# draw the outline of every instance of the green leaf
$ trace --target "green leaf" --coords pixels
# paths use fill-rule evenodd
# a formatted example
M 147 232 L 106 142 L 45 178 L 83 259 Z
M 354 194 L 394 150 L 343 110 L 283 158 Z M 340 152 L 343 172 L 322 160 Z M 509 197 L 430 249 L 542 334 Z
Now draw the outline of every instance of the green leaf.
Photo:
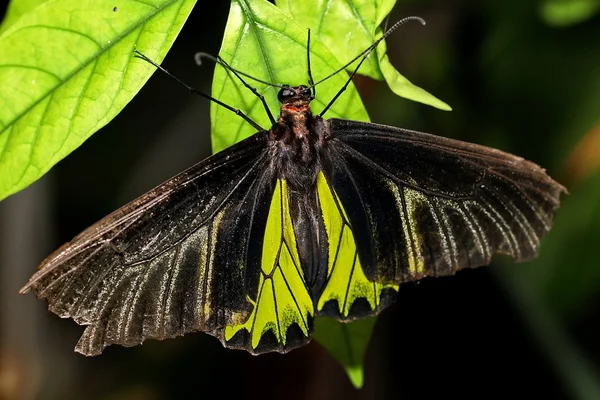
M 22 15 L 32 10 L 36 7 L 48 0 L 13 0 L 9 3 L 6 14 L 0 25 L 0 34 L 11 25 Z
M 131 0 L 120 0 L 115 11 L 115 0 L 48 0 L 21 16 L 0 34 L 0 85 L 2 92 L 0 99 L 0 199 L 21 190 L 42 176 L 54 165 L 79 146 L 96 131 L 110 121 L 133 97 L 156 69 L 132 54 L 136 48 L 159 63 L 163 59 L 193 7 L 195 0 L 150 0 L 146 2 Z
M 547 24 L 558 27 L 565 26 L 569 26 L 583 22 L 591 18 L 600 11 L 600 1 L 596 0 L 546 0 L 540 7 L 540 13 L 542 18 Z
M 317 41 L 323 42 L 332 52 L 341 64 L 345 64 L 370 45 L 384 33 L 380 26 L 395 4 L 396 0 L 357 0 L 341 1 L 319 0 L 277 0 L 277 5 L 304 26 L 311 29 L 311 33 Z M 376 57 L 371 57 L 361 66 L 359 73 L 378 80 L 385 80 L 394 93 L 402 97 L 447 111 L 451 110 L 450 106 L 409 81 L 396 70 L 388 59 L 385 41 L 376 48 Z M 354 70 L 352 65 L 349 69 Z
M 266 0 L 233 0 L 231 7 L 223 41 L 219 55 L 234 68 L 271 83 L 280 84 L 299 85 L 308 83 L 306 52 L 307 30 Z M 218 66 L 215 70 L 212 88 L 213 97 L 244 112 L 253 120 L 263 127 L 268 129 L 272 125 L 259 99 L 241 84 L 237 78 Z M 254 133 L 256 129 L 232 112 L 213 103 L 211 107 L 212 135 L 213 152 L 219 151 Z M 355 87 L 351 83 L 348 88 L 327 112 L 327 117 L 337 117 L 368 121 L 368 116 Z M 342 66 L 323 44 L 314 40 L 311 44 L 311 63 L 314 79 L 319 80 Z M 318 113 L 325 107 L 347 80 L 347 74 L 338 74 L 317 86 L 317 97 L 311 104 L 313 111 Z M 280 108 L 277 98 L 278 88 L 265 85 L 248 79 L 248 83 L 264 96 L 276 119 Z
M 376 317 L 363 319 L 348 323 L 340 323 L 329 318 L 322 317 L 315 319 L 315 330 L 314 337 L 322 346 L 326 348 L 335 359 L 344 367 L 351 382 L 357 388 L 361 388 L 363 384 L 363 364 L 364 358 L 373 328 L 377 319 Z

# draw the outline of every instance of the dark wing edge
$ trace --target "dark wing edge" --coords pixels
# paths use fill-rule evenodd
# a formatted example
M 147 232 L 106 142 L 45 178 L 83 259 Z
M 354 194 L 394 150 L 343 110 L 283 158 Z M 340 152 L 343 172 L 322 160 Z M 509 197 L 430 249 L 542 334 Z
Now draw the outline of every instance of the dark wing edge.
M 461 269 L 488 265 L 496 253 L 508 254 L 520 263 L 537 256 L 541 239 L 549 230 L 560 201 L 560 194 L 567 190 L 547 175 L 544 169 L 520 157 L 492 148 L 428 134 L 380 125 L 334 119 L 327 121 L 330 134 L 326 149 L 324 172 L 348 212 L 365 274 L 376 282 L 392 282 L 398 284 L 431 276 L 451 275 Z
M 134 346 L 149 338 L 161 339 L 179 336 L 192 331 L 203 331 L 218 337 L 225 344 L 222 334 L 223 328 L 234 316 L 248 313 L 250 305 L 246 297 L 254 286 L 245 283 L 254 281 L 258 271 L 249 271 L 247 258 L 258 258 L 249 245 L 252 235 L 263 235 L 267 212 L 262 205 L 272 192 L 273 180 L 269 178 L 268 140 L 266 131 L 259 133 L 193 166 L 97 222 L 45 259 L 38 270 L 19 292 L 35 291 L 38 298 L 46 298 L 49 310 L 63 318 L 71 318 L 86 328 L 75 350 L 87 356 L 100 354 L 108 345 Z

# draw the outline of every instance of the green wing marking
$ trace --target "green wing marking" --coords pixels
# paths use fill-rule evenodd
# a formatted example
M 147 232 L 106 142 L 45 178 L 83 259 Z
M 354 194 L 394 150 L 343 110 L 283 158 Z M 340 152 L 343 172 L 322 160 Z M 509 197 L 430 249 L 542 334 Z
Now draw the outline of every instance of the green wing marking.
M 337 195 L 331 188 L 322 172 L 317 177 L 317 188 L 324 221 L 329 244 L 329 250 L 327 270 L 327 283 L 317 303 L 317 310 L 322 311 L 326 303 L 332 300 L 337 301 L 340 315 L 344 318 L 352 317 L 351 312 L 352 306 L 357 299 L 362 298 L 366 300 L 373 311 L 377 311 L 381 303 L 381 291 L 386 288 L 398 289 L 398 285 L 371 281 L 365 275 L 358 256 L 357 248 L 352 228 L 347 215 Z
M 404 238 L 408 268 L 410 275 L 415 276 L 424 275 L 425 271 L 424 259 L 419 250 L 422 246 L 422 241 L 420 236 L 416 234 L 418 224 L 417 220 L 418 216 L 413 212 L 416 208 L 414 192 L 406 188 L 399 188 L 392 183 L 388 182 L 390 192 L 393 193 L 397 209 L 400 217 L 403 236 Z M 399 190 L 403 191 L 402 195 Z
M 254 308 L 245 322 L 229 325 L 225 329 L 225 341 L 231 340 L 235 334 L 244 329 L 251 334 L 251 344 L 253 349 L 257 348 L 263 335 L 269 331 L 273 333 L 278 343 L 285 345 L 287 341 L 287 331 L 293 324 L 297 324 L 306 338 L 310 333 L 310 320 L 314 314 L 313 304 L 306 285 L 298 253 L 296 240 L 291 219 L 286 180 L 278 180 L 273 195 L 269 211 L 264 238 L 261 266 L 261 272 L 256 300 L 247 297 Z M 241 314 L 238 317 L 234 316 L 233 320 L 243 319 Z

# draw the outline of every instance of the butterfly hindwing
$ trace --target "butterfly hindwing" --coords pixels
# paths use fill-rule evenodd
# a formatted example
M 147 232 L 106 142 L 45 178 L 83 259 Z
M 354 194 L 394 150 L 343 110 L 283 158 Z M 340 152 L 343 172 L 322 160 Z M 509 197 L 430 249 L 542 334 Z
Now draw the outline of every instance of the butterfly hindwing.
M 334 119 L 329 119 L 330 138 L 326 151 L 324 170 L 326 178 L 348 212 L 348 220 L 354 231 L 360 260 L 367 278 L 377 283 L 396 284 L 429 276 L 441 276 L 455 273 L 458 269 L 487 265 L 495 253 L 506 253 L 520 262 L 536 256 L 541 237 L 549 230 L 563 188 L 545 174 L 540 167 L 519 157 L 486 147 L 421 133 L 378 125 Z
M 275 350 L 285 352 L 306 343 L 309 339 L 312 331 L 312 322 L 314 311 L 298 249 L 298 241 L 293 226 L 287 184 L 285 179 L 277 179 L 271 200 L 262 245 L 261 267 L 255 296 L 248 298 L 253 307 L 251 313 L 245 313 L 239 316 L 238 323 L 225 327 L 225 340 L 234 343 L 243 343 L 246 350 L 255 353 Z
M 327 315 L 343 320 L 350 320 L 369 315 L 377 312 L 389 303 L 392 292 L 386 290 L 386 296 L 382 297 L 383 289 L 390 289 L 397 290 L 398 286 L 389 281 L 382 279 L 377 280 L 366 276 L 362 261 L 358 253 L 357 233 L 347 214 L 344 204 L 322 172 L 317 177 L 317 187 L 328 245 L 327 267 L 326 283 L 318 299 L 317 308 L 321 315 Z

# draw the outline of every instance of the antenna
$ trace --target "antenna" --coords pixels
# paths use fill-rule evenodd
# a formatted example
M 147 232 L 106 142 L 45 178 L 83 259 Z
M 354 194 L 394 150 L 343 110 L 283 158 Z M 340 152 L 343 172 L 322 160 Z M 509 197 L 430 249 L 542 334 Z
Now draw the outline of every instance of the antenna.
M 310 59 L 310 37 L 311 31 L 312 30 L 308 29 L 307 48 L 307 58 L 308 78 L 308 82 L 310 87 L 312 88 L 311 93 L 311 100 L 315 98 L 316 94 L 316 89 L 314 89 L 314 81 L 312 75 Z
M 281 89 L 285 86 L 281 84 L 277 84 L 265 81 L 248 74 L 242 71 L 236 69 L 228 65 L 224 65 L 224 60 L 220 57 L 215 57 L 208 53 L 202 52 L 197 52 L 194 56 L 196 64 L 199 66 L 202 66 L 202 59 L 208 59 L 215 63 L 220 65 L 237 75 L 240 75 L 255 81 L 262 84 Z

